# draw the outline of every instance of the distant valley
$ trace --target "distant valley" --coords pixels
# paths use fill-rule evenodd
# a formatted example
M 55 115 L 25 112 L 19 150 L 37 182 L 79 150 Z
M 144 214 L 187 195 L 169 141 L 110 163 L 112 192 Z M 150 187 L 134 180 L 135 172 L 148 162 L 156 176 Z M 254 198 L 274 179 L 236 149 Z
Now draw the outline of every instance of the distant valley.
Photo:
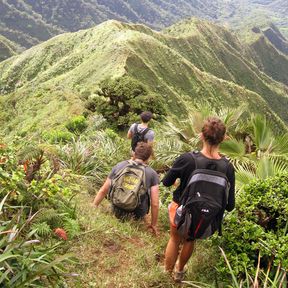
M 144 1 L 128 0 L 93 0 L 85 1 L 81 0 L 65 1 L 57 1 L 47 0 L 43 1 L 27 0 L 0 0 L 0 35 L 1 35 L 23 47 L 28 48 L 32 46 L 64 32 L 72 32 L 92 27 L 107 20 L 112 19 L 128 22 L 142 23 L 158 30 L 162 29 L 185 18 L 195 16 L 199 18 L 206 19 L 219 23 L 240 31 L 249 27 L 267 25 L 267 23 L 272 22 L 277 26 L 284 35 L 288 36 L 288 1 L 284 0 L 245 0 L 241 1 L 233 0 L 215 0 L 211 1 L 207 0 L 148 0 Z

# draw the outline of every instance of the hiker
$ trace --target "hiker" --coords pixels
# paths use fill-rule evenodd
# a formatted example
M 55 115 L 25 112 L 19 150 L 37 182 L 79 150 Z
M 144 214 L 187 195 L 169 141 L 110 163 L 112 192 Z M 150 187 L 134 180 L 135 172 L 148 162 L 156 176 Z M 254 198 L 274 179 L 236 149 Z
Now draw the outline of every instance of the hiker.
M 147 164 L 152 152 L 152 146 L 147 143 L 140 142 L 135 149 L 135 154 L 133 159 L 123 161 L 114 166 L 111 172 L 95 197 L 93 205 L 97 207 L 108 193 L 109 191 L 109 197 L 112 203 L 112 210 L 116 217 L 122 219 L 131 216 L 136 219 L 143 219 L 148 213 L 151 204 L 151 223 L 148 227 L 157 236 L 157 224 L 159 204 L 159 178 L 156 172 L 151 168 Z
M 153 114 L 149 111 L 145 111 L 140 114 L 141 121 L 141 125 L 136 123 L 132 124 L 128 131 L 127 136 L 128 139 L 131 139 L 131 144 L 132 152 L 133 150 L 134 152 L 138 142 L 144 142 L 152 144 L 152 143 L 154 139 L 154 132 L 152 129 L 148 128 L 149 122 L 152 118 Z
M 194 248 L 195 240 L 200 238 L 203 239 L 211 235 L 217 230 L 221 233 L 221 223 L 224 211 L 232 211 L 235 206 L 235 173 L 233 165 L 224 157 L 219 154 L 219 145 L 224 139 L 226 131 L 226 127 L 221 120 L 215 117 L 210 117 L 204 123 L 202 128 L 201 139 L 204 146 L 200 152 L 196 151 L 183 154 L 177 158 L 172 167 L 167 173 L 162 181 L 165 186 L 175 185 L 175 180 L 179 181 L 179 185 L 173 193 L 173 200 L 168 207 L 170 227 L 170 236 L 165 253 L 165 271 L 172 274 L 174 270 L 174 280 L 178 282 L 182 281 L 184 277 L 184 268 L 192 254 Z M 207 203 L 212 201 L 213 207 L 218 203 L 213 204 L 214 199 L 220 202 L 221 211 L 210 219 L 207 215 L 215 210 L 206 207 Z M 222 193 L 221 200 L 216 199 L 217 195 L 216 188 Z M 216 184 L 211 180 L 211 176 L 217 179 Z M 203 193 L 207 193 L 207 198 L 202 197 Z M 183 244 L 182 249 L 179 251 L 180 244 Z M 193 192 L 193 188 L 198 190 Z M 199 205 L 204 203 L 204 207 Z M 187 212 L 182 215 L 183 211 Z M 222 186 L 218 185 L 220 182 Z

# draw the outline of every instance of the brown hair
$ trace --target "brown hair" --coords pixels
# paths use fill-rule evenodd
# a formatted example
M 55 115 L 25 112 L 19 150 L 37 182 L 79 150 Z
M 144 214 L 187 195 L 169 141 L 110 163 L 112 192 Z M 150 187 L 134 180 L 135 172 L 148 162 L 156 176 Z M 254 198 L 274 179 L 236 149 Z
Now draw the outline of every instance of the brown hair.
M 143 123 L 148 123 L 151 119 L 153 116 L 153 114 L 149 111 L 145 111 L 141 113 L 140 116 L 141 119 Z
M 226 131 L 226 127 L 225 125 L 219 118 L 215 117 L 210 117 L 205 120 L 202 130 L 203 136 L 205 141 L 212 146 L 216 146 L 220 144 L 224 139 Z
M 148 160 L 151 155 L 152 155 L 153 149 L 151 145 L 147 143 L 143 142 L 138 142 L 136 147 L 135 150 L 135 158 L 136 158 L 140 159 L 144 161 Z

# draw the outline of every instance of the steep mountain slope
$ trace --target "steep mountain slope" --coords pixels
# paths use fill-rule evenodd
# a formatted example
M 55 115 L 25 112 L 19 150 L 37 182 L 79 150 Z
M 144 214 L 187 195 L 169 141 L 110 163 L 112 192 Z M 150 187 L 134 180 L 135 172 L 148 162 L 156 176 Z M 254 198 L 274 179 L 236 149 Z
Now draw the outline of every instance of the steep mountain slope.
M 19 47 L 17 47 L 17 45 L 6 38 L 0 35 L 0 62 L 7 59 L 8 58 L 12 56 L 17 54 L 17 51 L 19 51 Z
M 76 31 L 91 27 L 104 21 L 109 19 L 113 19 L 125 21 L 140 22 L 155 28 L 159 28 L 170 25 L 183 18 L 193 15 L 210 19 L 217 17 L 217 1 L 212 5 L 209 0 L 150 0 L 141 1 L 137 0 L 88 0 L 90 1 L 76 0 L 71 1 L 63 0 L 59 1 L 51 0 L 42 1 L 28 0 L 0 0 L 0 32 L 8 38 L 20 44 L 25 47 L 30 47 L 38 43 L 48 39 L 64 31 Z
M 257 65 L 259 69 L 277 81 L 284 83 L 288 86 L 288 44 L 287 40 L 273 24 L 268 27 L 262 28 L 257 27 L 253 27 L 250 31 L 246 31 L 242 33 L 242 39 L 245 43 L 249 45 L 255 64 Z
M 113 19 L 130 22 L 138 23 L 142 23 L 156 29 L 160 29 L 168 26 L 180 20 L 194 16 L 215 21 L 226 24 L 233 28 L 244 29 L 249 23 L 255 25 L 269 21 L 274 21 L 281 30 L 288 37 L 288 13 L 286 13 L 288 8 L 288 1 L 284 0 L 275 0 L 271 1 L 261 0 L 244 0 L 240 1 L 236 0 L 176 0 L 92 0 L 72 0 L 74 1 L 62 0 L 58 1 L 54 0 L 37 1 L 35 0 L 0 0 L 0 33 L 9 39 L 27 48 L 63 32 L 72 32 L 92 27 L 109 19 Z
M 252 52 L 249 46 L 243 45 L 237 37 L 226 29 L 222 27 L 200 20 L 194 19 L 180 22 L 166 29 L 165 32 L 169 35 L 176 36 L 176 38 L 172 39 L 168 45 L 180 52 L 182 56 L 202 70 L 210 73 L 220 78 L 237 83 L 237 84 L 257 93 L 265 99 L 271 108 L 278 112 L 285 120 L 288 120 L 284 107 L 282 106 L 288 100 L 282 95 L 287 95 L 287 87 L 280 85 L 265 74 L 260 72 L 254 60 L 255 56 Z M 284 62 L 282 67 L 284 70 L 288 68 L 287 62 Z M 284 83 L 286 79 L 286 74 L 283 79 Z M 277 67 L 270 67 L 275 69 L 276 74 Z M 266 51 L 264 45 L 263 50 Z M 282 74 L 280 69 L 279 74 Z M 285 56 L 282 57 L 286 60 Z
M 210 102 L 212 106 L 224 105 L 230 107 L 235 107 L 244 102 L 249 104 L 249 110 L 265 114 L 275 123 L 280 123 L 279 115 L 284 121 L 288 121 L 286 108 L 288 103 L 287 88 L 258 71 L 256 66 L 249 62 L 249 54 L 241 54 L 237 51 L 242 47 L 237 40 L 229 31 L 205 22 L 199 22 L 181 25 L 190 31 L 178 31 L 173 26 L 164 33 L 156 32 L 142 25 L 131 25 L 113 21 L 108 21 L 92 29 L 60 35 L 0 64 L 0 89 L 2 104 L 4 108 L 0 119 L 1 125 L 5 124 L 6 133 L 19 131 L 30 132 L 35 131 L 39 128 L 47 128 L 61 125 L 65 120 L 73 115 L 82 113 L 84 109 L 83 96 L 92 97 L 97 91 L 97 83 L 107 77 L 115 77 L 128 74 L 141 81 L 152 91 L 164 98 L 171 113 L 184 116 L 189 106 L 204 100 Z M 214 47 L 212 52 L 210 47 Z

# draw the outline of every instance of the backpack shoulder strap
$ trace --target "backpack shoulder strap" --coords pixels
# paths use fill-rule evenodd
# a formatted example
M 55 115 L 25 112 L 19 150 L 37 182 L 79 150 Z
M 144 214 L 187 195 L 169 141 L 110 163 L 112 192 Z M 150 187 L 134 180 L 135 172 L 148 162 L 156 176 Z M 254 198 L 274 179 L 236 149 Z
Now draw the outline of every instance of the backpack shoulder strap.
M 205 165 L 207 161 L 198 150 L 196 150 L 189 153 L 193 158 L 195 162 L 195 170 L 198 169 L 206 169 Z M 228 170 L 229 164 L 230 162 L 228 158 L 224 156 L 224 157 L 220 158 L 225 162 L 225 165 L 224 172 L 221 173 L 224 173 L 226 175 Z M 214 159 L 211 159 L 211 163 L 213 160 Z M 218 167 L 219 163 L 217 166 Z
M 195 170 L 202 166 L 201 163 L 201 157 L 200 157 L 201 155 L 199 151 L 197 150 L 195 150 L 188 153 L 191 155 L 194 160 L 195 164 Z
M 225 162 L 226 164 L 225 169 L 225 173 L 227 176 L 227 172 L 229 167 L 230 162 L 229 158 L 228 158 L 225 156 L 222 157 L 222 158 Z
M 138 125 L 139 124 L 135 123 L 134 130 L 134 134 L 138 133 Z
M 143 137 L 147 134 L 150 129 L 151 128 L 145 128 L 145 130 L 141 133 L 143 136 Z

